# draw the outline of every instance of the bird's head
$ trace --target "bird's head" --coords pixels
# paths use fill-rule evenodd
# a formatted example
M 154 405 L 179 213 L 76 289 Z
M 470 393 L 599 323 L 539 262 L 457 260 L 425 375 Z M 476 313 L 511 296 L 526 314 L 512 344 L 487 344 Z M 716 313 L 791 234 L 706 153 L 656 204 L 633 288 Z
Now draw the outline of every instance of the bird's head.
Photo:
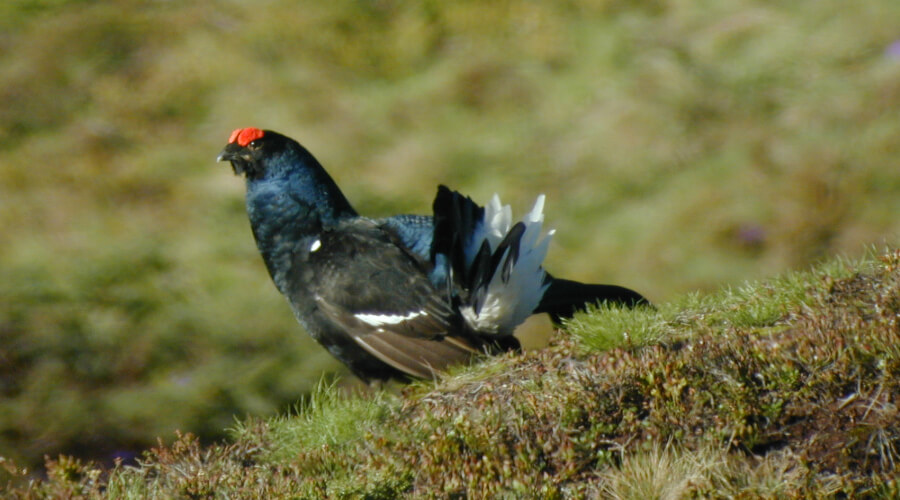
M 357 215 L 333 180 L 321 165 L 309 151 L 293 139 L 272 131 L 255 128 L 241 128 L 233 131 L 226 146 L 217 157 L 217 161 L 229 161 L 236 175 L 243 175 L 247 181 L 248 201 L 255 186 L 276 186 L 280 189 L 291 193 L 294 200 L 303 200 L 306 205 L 316 207 L 318 217 L 332 219 Z
M 291 140 L 273 131 L 254 128 L 242 128 L 233 131 L 226 146 L 217 157 L 217 161 L 229 161 L 236 175 L 243 175 L 249 179 L 256 179 L 265 176 L 290 148 Z

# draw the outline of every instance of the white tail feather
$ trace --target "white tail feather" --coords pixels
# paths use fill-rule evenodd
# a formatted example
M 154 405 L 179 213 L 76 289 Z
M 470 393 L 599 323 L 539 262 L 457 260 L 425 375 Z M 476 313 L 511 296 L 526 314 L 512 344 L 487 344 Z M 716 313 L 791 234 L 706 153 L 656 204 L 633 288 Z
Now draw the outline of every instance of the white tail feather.
M 487 287 L 487 291 L 481 310 L 477 314 L 472 306 L 462 308 L 463 315 L 470 327 L 482 333 L 509 334 L 532 313 L 539 303 L 548 285 L 544 284 L 545 274 L 542 264 L 547 252 L 549 243 L 554 231 L 550 231 L 539 241 L 542 232 L 544 195 L 539 195 L 531 211 L 522 220 L 526 228 L 521 238 L 518 259 L 510 272 L 508 281 L 503 282 L 501 269 L 505 267 L 510 252 L 506 253 Z M 476 230 L 466 249 L 467 260 L 470 265 L 482 243 L 487 240 L 493 252 L 512 227 L 512 213 L 509 205 L 502 206 L 499 198 L 496 194 L 485 208 L 484 221 Z

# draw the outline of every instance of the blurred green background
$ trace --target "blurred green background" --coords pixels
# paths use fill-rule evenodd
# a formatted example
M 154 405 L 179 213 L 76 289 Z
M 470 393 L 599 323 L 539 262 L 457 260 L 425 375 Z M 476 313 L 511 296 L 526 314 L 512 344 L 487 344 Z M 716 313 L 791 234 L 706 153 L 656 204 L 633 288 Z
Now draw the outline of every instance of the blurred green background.
M 303 334 L 266 274 L 253 242 L 243 207 L 243 182 L 214 159 L 234 127 L 271 128 L 299 139 L 323 162 L 361 212 L 374 216 L 428 211 L 437 183 L 446 183 L 483 201 L 496 191 L 521 214 L 539 192 L 548 194 L 547 221 L 557 230 L 547 268 L 559 276 L 631 286 L 659 302 L 682 292 L 766 277 L 835 254 L 860 255 L 868 244 L 897 243 L 900 229 L 900 6 L 896 0 L 700 1 L 350 1 L 315 2 L 10 0 L 0 5 L 0 455 L 32 465 L 60 452 L 103 460 L 125 457 L 180 428 L 214 440 L 241 415 L 267 415 L 286 410 L 325 373 L 341 369 Z M 528 327 L 538 336 L 550 329 L 546 322 Z

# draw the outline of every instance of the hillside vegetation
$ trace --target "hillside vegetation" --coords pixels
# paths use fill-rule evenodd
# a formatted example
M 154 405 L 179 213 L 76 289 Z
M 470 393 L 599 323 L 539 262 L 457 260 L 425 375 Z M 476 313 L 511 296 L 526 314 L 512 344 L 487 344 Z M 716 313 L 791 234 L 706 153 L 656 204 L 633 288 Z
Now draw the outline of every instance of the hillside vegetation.
M 558 230 L 546 266 L 557 276 L 630 286 L 662 304 L 686 293 L 767 278 L 837 255 L 860 256 L 867 245 L 895 244 L 900 233 L 900 32 L 900 3 L 895 0 L 759 2 L 732 0 L 714 2 L 609 0 L 454 2 L 232 0 L 87 2 L 75 0 L 14 0 L 0 3 L 0 454 L 31 471 L 60 453 L 98 462 L 131 461 L 160 437 L 166 444 L 154 466 L 159 472 L 194 453 L 188 439 L 169 449 L 177 429 L 207 444 L 223 439 L 235 421 L 284 414 L 319 384 L 345 372 L 303 333 L 266 275 L 245 219 L 242 182 L 213 160 L 234 127 L 259 126 L 295 136 L 320 158 L 362 213 L 427 212 L 439 182 L 486 202 L 495 191 L 521 212 L 539 192 L 548 194 L 547 223 Z M 557 337 L 556 347 L 489 366 L 475 385 L 437 386 L 434 402 L 537 369 L 538 362 L 573 358 L 573 371 L 553 375 L 580 397 L 603 386 L 600 368 L 581 367 L 597 354 Z M 547 461 L 537 443 L 509 466 L 539 462 L 550 478 L 581 477 L 637 449 L 623 440 L 592 451 L 556 431 L 545 437 L 571 454 Z M 413 475 L 396 459 L 410 443 L 388 441 L 389 454 L 354 455 L 385 476 L 385 488 L 470 488 Z M 607 322 L 631 321 L 629 313 L 610 311 L 582 330 L 582 318 L 569 331 L 606 350 Z M 406 403 L 386 397 L 386 405 L 405 407 L 417 440 L 424 433 L 427 384 Z M 263 464 L 253 450 L 271 450 L 266 433 L 247 423 L 247 463 Z M 527 346 L 539 347 L 552 329 L 545 321 L 523 329 Z M 775 438 L 738 430 L 729 447 L 752 448 Z M 528 406 L 515 383 L 495 403 Z M 683 449 L 660 438 L 656 454 L 662 461 Z M 442 433 L 434 438 L 434 454 L 457 445 Z M 607 357 L 631 371 L 632 351 L 612 351 L 625 358 Z M 303 461 L 294 457 L 280 464 L 287 479 Z M 141 473 L 122 470 L 114 480 L 141 483 Z M 227 457 L 242 444 L 195 453 Z M 557 479 L 534 478 L 540 487 L 563 488 Z M 487 458 L 484 467 L 503 475 L 504 465 Z M 637 316 L 651 335 L 656 316 Z M 514 429 L 472 439 L 507 439 Z M 726 433 L 713 419 L 701 426 Z M 378 410 L 369 419 L 398 418 Z M 583 425 L 575 413 L 567 425 Z
M 138 467 L 119 467 L 108 473 L 67 457 L 48 463 L 49 479 L 9 492 L 19 498 L 86 496 L 92 498 L 365 498 L 427 497 L 450 498 L 599 498 L 765 497 L 894 496 L 900 494 L 896 480 L 900 453 L 900 249 L 872 261 L 833 262 L 818 269 L 703 296 L 693 294 L 651 310 L 599 310 L 579 317 L 545 349 L 491 359 L 438 382 L 413 385 L 399 394 L 340 395 L 333 386 L 322 386 L 292 417 L 241 421 L 232 432 L 232 443 L 202 448 L 194 436 L 182 435 L 176 443 L 146 451 Z

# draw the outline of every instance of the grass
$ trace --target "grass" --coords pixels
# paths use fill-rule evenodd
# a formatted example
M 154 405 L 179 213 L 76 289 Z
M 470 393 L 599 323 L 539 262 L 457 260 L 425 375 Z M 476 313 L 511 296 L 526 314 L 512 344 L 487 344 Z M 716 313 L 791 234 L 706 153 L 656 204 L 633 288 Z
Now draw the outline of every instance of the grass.
M 694 453 L 677 450 L 672 447 L 654 444 L 649 451 L 639 452 L 623 455 L 621 464 L 600 475 L 602 483 L 600 491 L 604 497 L 617 500 L 627 500 L 645 498 L 664 500 L 676 500 L 687 496 L 694 492 L 710 490 L 713 482 L 712 473 L 720 473 L 725 467 L 723 462 L 728 452 L 713 450 L 700 450 Z
M 437 382 L 410 385 L 399 393 L 349 394 L 325 383 L 289 417 L 243 420 L 233 429 L 230 443 L 205 447 L 190 434 L 146 452 L 137 467 L 119 466 L 108 472 L 67 457 L 48 462 L 48 478 L 9 490 L 14 499 L 82 495 L 93 498 L 234 497 L 359 498 L 442 497 L 627 498 L 893 496 L 899 493 L 896 480 L 900 448 L 898 409 L 900 362 L 900 250 L 892 250 L 860 261 L 833 261 L 811 270 L 704 296 L 692 296 L 633 314 L 631 321 L 611 320 L 625 329 L 652 323 L 659 333 L 640 342 L 625 340 L 598 350 L 587 323 L 601 324 L 611 310 L 599 310 L 578 318 L 578 329 L 559 333 L 550 348 L 490 359 Z M 779 319 L 758 311 L 782 310 Z M 6 463 L 12 474 L 25 475 Z
M 900 60 L 891 48 L 898 36 L 900 4 L 891 0 L 863 0 L 850 9 L 839 0 L 803 0 L 780 4 L 733 0 L 721 2 L 591 1 L 404 2 L 309 1 L 90 2 L 59 0 L 4 2 L 0 9 L 0 353 L 0 454 L 33 470 L 59 453 L 112 465 L 118 457 L 128 462 L 162 436 L 168 446 L 177 428 L 207 444 L 223 439 L 237 417 L 285 414 L 327 374 L 346 373 L 300 329 L 268 279 L 249 233 L 239 180 L 213 161 L 233 127 L 272 128 L 298 138 L 321 159 L 360 211 L 373 216 L 429 210 L 436 183 L 446 183 L 483 201 L 495 192 L 521 211 L 541 192 L 547 193 L 547 224 L 557 229 L 547 268 L 562 277 L 630 286 L 662 305 L 656 313 L 606 312 L 607 320 L 578 319 L 568 327 L 590 346 L 613 350 L 627 332 L 635 347 L 661 341 L 681 320 L 709 329 L 697 314 L 717 316 L 717 327 L 769 329 L 802 290 L 748 285 L 841 254 L 858 259 L 867 245 L 895 244 L 900 231 L 900 142 Z M 721 309 L 706 292 L 730 287 L 732 309 Z M 541 325 L 521 334 L 541 339 L 551 329 Z
M 688 293 L 676 300 L 655 306 L 653 310 L 627 309 L 605 306 L 590 310 L 588 314 L 579 314 L 565 324 L 566 329 L 578 337 L 592 349 L 605 350 L 624 345 L 643 345 L 676 335 L 686 329 L 697 329 L 702 324 L 707 327 L 736 328 L 775 327 L 793 309 L 807 304 L 811 299 L 807 291 L 816 284 L 809 281 L 814 277 L 825 276 L 830 280 L 847 278 L 852 272 L 860 272 L 869 261 L 851 261 L 841 258 L 836 258 L 819 265 L 813 273 L 797 271 L 790 272 L 763 282 L 749 282 L 736 287 L 727 287 L 715 294 Z
M 322 381 L 309 397 L 303 399 L 295 409 L 294 414 L 278 417 L 265 421 L 265 442 L 267 451 L 262 460 L 270 462 L 288 461 L 306 450 L 324 447 L 338 447 L 364 438 L 368 428 L 383 422 L 388 414 L 394 409 L 393 398 L 381 392 L 369 394 L 344 394 L 336 388 L 335 384 Z M 239 422 L 231 433 L 234 439 L 252 441 L 259 438 L 260 429 L 248 427 L 248 422 Z M 259 425 L 262 421 L 250 421 L 249 425 Z

